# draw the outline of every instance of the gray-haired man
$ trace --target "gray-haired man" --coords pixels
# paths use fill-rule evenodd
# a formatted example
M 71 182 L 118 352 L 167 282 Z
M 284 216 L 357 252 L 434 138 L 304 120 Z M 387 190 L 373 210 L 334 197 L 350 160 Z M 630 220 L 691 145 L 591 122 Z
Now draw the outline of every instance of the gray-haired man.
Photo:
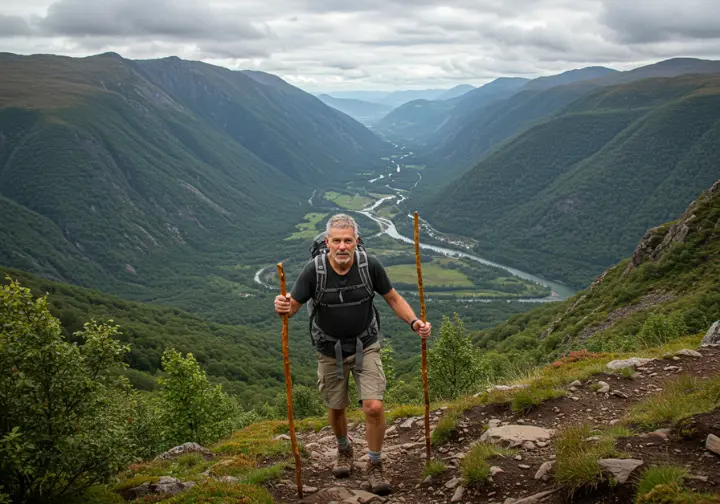
M 289 295 L 276 297 L 274 303 L 276 314 L 293 316 L 305 302 L 313 300 L 315 310 L 312 331 L 318 357 L 318 388 L 329 411 L 329 420 L 338 442 L 338 455 L 332 472 L 337 477 L 348 476 L 353 466 L 353 450 L 347 436 L 348 377 L 351 370 L 358 386 L 358 394 L 366 419 L 366 436 L 370 461 L 367 474 L 372 492 L 383 495 L 391 492 L 392 487 L 384 473 L 381 457 L 385 428 L 383 402 L 386 382 L 380 357 L 380 345 L 378 341 L 378 323 L 373 306 L 374 292 L 379 293 L 398 316 L 423 338 L 431 336 L 431 324 L 420 321 L 410 306 L 394 288 L 384 268 L 377 258 L 357 251 L 358 227 L 352 216 L 337 214 L 328 221 L 325 241 L 328 249 L 326 260 L 326 284 L 320 299 L 314 299 L 317 285 L 317 263 L 314 259 L 305 266 Z M 368 272 L 373 291 L 369 293 L 362 276 Z

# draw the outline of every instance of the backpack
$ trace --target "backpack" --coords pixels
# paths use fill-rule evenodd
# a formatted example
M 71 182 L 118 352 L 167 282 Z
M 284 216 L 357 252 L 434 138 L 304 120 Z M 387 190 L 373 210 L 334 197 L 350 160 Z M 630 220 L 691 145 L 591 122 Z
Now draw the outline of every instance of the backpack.
M 309 250 L 310 254 L 310 259 L 314 261 L 316 276 L 316 288 L 313 296 L 308 303 L 307 307 L 309 315 L 309 327 L 312 335 L 312 326 L 319 303 L 325 291 L 327 280 L 327 254 L 329 250 L 325 242 L 326 232 L 322 232 L 314 238 Z M 371 303 L 375 295 L 371 277 L 369 271 L 369 267 L 367 253 L 362 239 L 358 237 L 358 242 L 355 253 L 355 259 L 358 265 L 360 276 L 364 286 L 368 293 Z M 380 327 L 380 319 L 378 309 L 373 304 L 373 308 L 379 331 Z M 342 293 L 340 297 L 342 301 Z

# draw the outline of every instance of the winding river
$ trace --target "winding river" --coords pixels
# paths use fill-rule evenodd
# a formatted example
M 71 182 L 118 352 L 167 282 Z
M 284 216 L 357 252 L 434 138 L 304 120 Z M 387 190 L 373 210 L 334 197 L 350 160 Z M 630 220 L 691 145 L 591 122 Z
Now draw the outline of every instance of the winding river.
M 547 287 L 551 289 L 551 295 L 544 298 L 530 298 L 518 299 L 518 301 L 531 302 L 546 302 L 563 300 L 574 295 L 575 290 L 561 283 L 550 281 L 529 273 L 485 259 L 472 253 L 454 248 L 443 247 L 431 244 L 420 243 L 420 248 L 433 251 L 449 257 L 465 257 L 485 265 L 500 268 L 518 277 Z M 399 233 L 395 225 L 391 219 L 378 215 L 375 210 L 386 201 L 397 199 L 395 204 L 399 204 L 406 199 L 405 190 L 395 188 L 386 183 L 385 187 L 394 192 L 394 195 L 382 197 L 369 206 L 360 210 L 354 211 L 369 218 L 377 223 L 382 231 L 378 234 L 385 234 L 397 240 L 414 245 L 414 240 Z M 426 232 L 437 240 L 450 243 L 454 246 L 463 246 L 445 238 L 441 233 L 434 229 L 426 222 L 422 221 L 421 225 Z M 264 287 L 270 289 L 275 288 L 262 281 L 262 273 L 271 266 L 260 268 L 255 274 L 254 281 Z M 482 299 L 458 299 L 462 301 L 488 302 L 493 300 Z M 382 179 L 386 176 L 380 175 L 379 177 L 369 180 L 370 184 Z M 400 165 L 394 162 L 396 168 L 396 172 L 400 172 Z M 309 200 L 311 204 L 316 191 Z M 408 215 L 409 219 L 413 219 L 413 215 Z M 388 174 L 389 179 L 392 174 Z
M 429 244 L 425 244 L 421 242 L 419 246 L 423 249 L 431 250 L 449 257 L 465 257 L 485 265 L 500 268 L 514 275 L 529 281 L 549 287 L 553 294 L 547 298 L 523 299 L 521 301 L 557 301 L 565 299 L 575 294 L 573 289 L 565 285 L 555 282 L 546 280 L 542 278 L 517 269 L 493 262 L 468 252 Z M 381 229 L 381 234 L 386 234 L 395 239 L 414 245 L 414 240 L 399 233 L 393 221 L 388 218 L 377 215 L 376 210 L 386 200 L 393 199 L 397 196 L 387 196 L 378 200 L 372 205 L 357 212 L 377 222 Z M 444 241 L 442 236 L 425 223 L 424 227 L 429 228 L 435 238 Z M 386 185 L 390 189 L 396 191 L 398 196 L 402 196 L 399 190 Z M 412 215 L 407 216 L 412 219 Z

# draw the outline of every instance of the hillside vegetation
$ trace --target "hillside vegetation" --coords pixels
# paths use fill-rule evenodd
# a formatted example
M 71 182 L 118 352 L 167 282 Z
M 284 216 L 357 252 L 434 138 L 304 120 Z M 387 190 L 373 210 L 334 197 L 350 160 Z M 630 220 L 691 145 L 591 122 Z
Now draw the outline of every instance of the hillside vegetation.
M 418 162 L 436 168 L 426 174 L 426 181 L 431 184 L 444 183 L 476 165 L 480 160 L 494 149 L 539 121 L 552 117 L 573 101 L 603 87 L 633 82 L 654 77 L 672 77 L 687 74 L 720 74 L 720 62 L 686 58 L 676 58 L 622 72 L 592 67 L 575 70 L 561 74 L 532 80 L 509 95 L 484 104 L 482 109 L 472 107 L 470 102 L 454 110 L 453 119 L 446 122 L 444 126 L 425 142 L 426 146 L 418 156 Z
M 387 145 L 360 124 L 274 76 L 255 72 L 234 72 L 214 66 L 172 58 L 134 62 L 112 53 L 84 58 L 0 54 L 0 205 L 4 217 L 0 230 L 0 264 L 56 279 L 148 301 L 168 294 L 168 278 L 177 286 L 208 291 L 205 279 L 218 276 L 232 283 L 230 270 L 267 257 L 266 244 L 287 235 L 295 223 L 286 218 L 293 211 L 309 207 L 310 184 L 319 176 L 342 180 L 359 167 L 373 166 Z M 252 284 L 252 274 L 244 280 Z
M 680 335 L 702 332 L 720 317 L 720 293 L 717 288 L 720 281 L 720 212 L 720 181 L 717 182 L 686 209 L 680 218 L 650 229 L 637 246 L 633 255 L 608 269 L 586 289 L 564 302 L 542 307 L 510 318 L 507 322 L 475 334 L 475 342 L 481 348 L 501 353 L 529 351 L 538 362 L 551 360 L 569 351 L 583 349 L 598 352 L 630 351 L 665 343 Z
M 507 261 L 550 278 L 558 278 L 577 286 L 585 285 L 608 266 L 628 255 L 646 230 L 670 219 L 720 176 L 720 166 L 714 161 L 720 140 L 720 78 L 710 75 L 645 80 L 619 86 L 602 88 L 570 104 L 559 114 L 534 126 L 504 144 L 470 171 L 421 205 L 428 219 L 440 230 L 469 235 L 477 239 L 482 254 Z

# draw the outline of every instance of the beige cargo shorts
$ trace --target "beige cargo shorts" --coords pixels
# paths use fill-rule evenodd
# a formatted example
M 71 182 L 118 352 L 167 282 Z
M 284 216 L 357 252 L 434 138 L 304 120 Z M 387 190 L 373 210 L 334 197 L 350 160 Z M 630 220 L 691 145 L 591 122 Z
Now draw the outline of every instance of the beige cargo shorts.
M 348 384 L 351 370 L 358 389 L 358 400 L 383 400 L 386 387 L 386 380 L 380 356 L 380 344 L 376 342 L 363 349 L 363 355 L 362 370 L 358 372 L 355 368 L 355 355 L 347 356 L 343 362 L 343 369 L 344 379 L 340 380 L 337 373 L 337 366 L 335 358 L 316 352 L 318 360 L 318 388 L 326 407 L 333 409 L 344 409 L 349 405 Z

